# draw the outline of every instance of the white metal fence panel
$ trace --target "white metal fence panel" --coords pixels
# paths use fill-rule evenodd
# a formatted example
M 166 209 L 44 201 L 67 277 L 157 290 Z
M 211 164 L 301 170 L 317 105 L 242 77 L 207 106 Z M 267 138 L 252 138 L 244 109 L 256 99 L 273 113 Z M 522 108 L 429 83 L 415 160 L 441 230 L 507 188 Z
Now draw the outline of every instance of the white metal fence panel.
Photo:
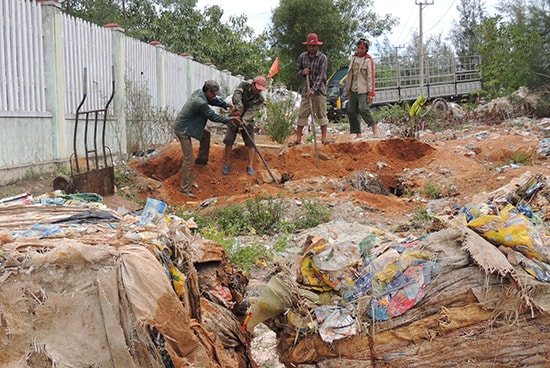
M 157 75 L 156 52 L 156 47 L 132 38 L 126 37 L 126 81 L 132 84 L 127 90 L 127 93 L 141 92 L 147 94 L 152 97 L 151 102 L 154 107 L 157 107 L 157 101 L 155 97 L 157 96 Z M 131 96 L 126 97 L 131 99 Z
M 45 87 L 43 63 L 43 54 L 41 14 L 41 7 L 34 2 L 26 1 L 4 1 L 0 1 L 0 111 L 13 112 L 45 112 Z
M 173 138 L 172 123 L 177 113 L 193 91 L 201 87 L 206 80 L 215 79 L 220 83 L 224 97 L 231 94 L 241 79 L 210 65 L 203 65 L 187 57 L 172 54 L 159 45 L 151 45 L 125 36 L 120 28 L 102 27 L 63 13 L 59 4 L 53 1 L 17 0 L 0 0 L 0 125 L 3 133 L 0 137 L 0 184 L 37 171 L 52 169 L 60 163 L 70 162 L 74 152 L 94 154 L 105 146 L 114 148 L 114 154 L 130 153 L 129 149 L 148 147 L 152 144 L 163 143 Z M 95 113 L 103 112 L 113 91 L 113 81 L 117 81 L 104 129 L 102 120 L 96 125 Z M 95 137 L 102 137 L 105 131 L 106 140 L 97 144 Z M 77 116 L 77 108 L 84 100 L 79 112 L 87 114 Z
M 193 61 L 189 58 L 170 53 L 166 53 L 166 89 L 168 92 L 166 98 L 166 102 L 169 113 L 177 114 L 190 94 L 193 92 L 193 85 L 190 83 L 188 71 Z
M 63 14 L 63 30 L 65 65 L 65 107 L 67 116 L 74 116 L 85 92 L 87 96 L 81 109 L 85 111 L 103 109 L 111 94 L 113 77 L 112 66 L 112 34 L 110 29 L 104 28 L 80 19 Z M 87 71 L 87 82 L 84 86 L 84 71 L 85 67 Z

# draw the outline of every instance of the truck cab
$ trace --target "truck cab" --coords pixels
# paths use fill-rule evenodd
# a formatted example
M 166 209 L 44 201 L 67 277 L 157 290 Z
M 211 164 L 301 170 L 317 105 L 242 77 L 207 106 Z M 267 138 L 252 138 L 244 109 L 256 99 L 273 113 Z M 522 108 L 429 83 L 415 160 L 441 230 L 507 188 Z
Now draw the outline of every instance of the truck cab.
M 348 66 L 344 66 L 335 71 L 330 77 L 327 84 L 327 115 L 330 121 L 337 121 L 347 114 L 347 106 L 348 100 L 344 90 L 347 76 L 348 74 Z

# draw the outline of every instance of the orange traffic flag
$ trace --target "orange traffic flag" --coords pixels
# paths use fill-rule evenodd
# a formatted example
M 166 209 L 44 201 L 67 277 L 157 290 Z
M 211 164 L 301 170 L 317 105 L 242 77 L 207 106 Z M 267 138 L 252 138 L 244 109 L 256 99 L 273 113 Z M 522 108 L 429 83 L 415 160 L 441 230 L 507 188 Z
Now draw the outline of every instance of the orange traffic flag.
M 275 75 L 280 72 L 279 57 L 276 57 L 269 71 L 268 76 L 270 78 L 271 78 Z

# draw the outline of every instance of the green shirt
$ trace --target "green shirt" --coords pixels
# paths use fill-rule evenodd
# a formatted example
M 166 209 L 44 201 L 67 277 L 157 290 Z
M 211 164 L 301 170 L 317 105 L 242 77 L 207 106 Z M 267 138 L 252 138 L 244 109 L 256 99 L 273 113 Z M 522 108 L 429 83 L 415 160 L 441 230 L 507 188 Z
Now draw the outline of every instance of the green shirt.
M 231 121 L 229 117 L 218 114 L 215 111 L 211 109 L 209 105 L 216 106 L 224 108 L 228 108 L 228 104 L 220 98 L 216 97 L 209 102 L 201 88 L 194 92 L 186 102 L 177 116 L 174 128 L 176 136 L 180 138 L 191 137 L 201 141 L 207 120 L 220 123 L 227 124 Z
M 252 84 L 243 80 L 238 86 L 234 92 L 232 99 L 234 110 L 241 111 L 241 117 L 244 122 L 249 124 L 253 124 L 258 112 L 264 107 L 265 100 L 261 93 L 255 95 L 252 91 Z

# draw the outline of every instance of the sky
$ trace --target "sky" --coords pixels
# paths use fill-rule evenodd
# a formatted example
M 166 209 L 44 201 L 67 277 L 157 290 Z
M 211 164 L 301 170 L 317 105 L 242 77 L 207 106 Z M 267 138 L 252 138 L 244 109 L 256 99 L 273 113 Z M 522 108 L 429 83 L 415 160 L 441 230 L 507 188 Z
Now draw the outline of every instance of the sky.
M 452 28 L 452 22 L 458 20 L 459 15 L 456 8 L 460 0 L 374 0 L 374 11 L 380 15 L 389 13 L 400 19 L 399 25 L 395 27 L 393 32 L 388 35 L 390 42 L 397 47 L 402 46 L 408 43 L 412 32 L 418 32 L 419 24 L 420 6 L 415 3 L 434 3 L 430 5 L 422 5 L 423 32 L 424 38 L 442 33 L 445 39 Z M 249 1 L 227 0 L 197 0 L 197 9 L 203 9 L 207 6 L 218 5 L 224 10 L 224 21 L 231 15 L 247 15 L 248 24 L 259 35 L 270 23 L 272 12 L 279 4 L 279 0 L 261 0 Z M 485 8 L 489 15 L 496 14 L 495 6 L 499 0 L 484 0 Z

